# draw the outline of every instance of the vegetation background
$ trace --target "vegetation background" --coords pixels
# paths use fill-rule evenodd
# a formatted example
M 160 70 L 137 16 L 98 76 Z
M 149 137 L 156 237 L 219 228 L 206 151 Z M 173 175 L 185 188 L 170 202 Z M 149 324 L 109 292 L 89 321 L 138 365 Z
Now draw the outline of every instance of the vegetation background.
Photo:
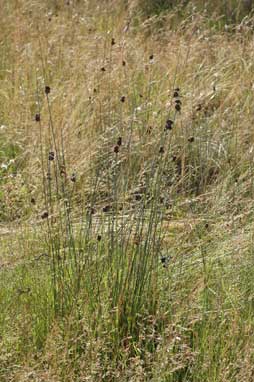
M 254 173 L 254 53 L 252 1 L 190 1 L 144 0 L 64 1 L 10 0 L 1 2 L 0 59 L 0 370 L 0 381 L 63 381 L 246 382 L 254 379 L 254 256 L 253 247 Z

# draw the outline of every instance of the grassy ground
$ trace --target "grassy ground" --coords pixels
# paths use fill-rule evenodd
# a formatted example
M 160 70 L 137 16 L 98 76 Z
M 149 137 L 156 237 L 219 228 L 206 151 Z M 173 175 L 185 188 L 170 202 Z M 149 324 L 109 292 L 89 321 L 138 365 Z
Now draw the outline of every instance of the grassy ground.
M 201 2 L 171 8 L 162 2 L 134 2 L 95 2 L 17 1 L 11 0 L 1 5 L 0 61 L 0 381 L 79 381 L 244 382 L 253 380 L 254 270 L 253 235 L 254 85 L 253 20 L 250 13 L 242 20 L 244 8 L 232 13 L 233 2 L 227 2 L 226 12 L 215 2 L 216 8 L 204 11 Z

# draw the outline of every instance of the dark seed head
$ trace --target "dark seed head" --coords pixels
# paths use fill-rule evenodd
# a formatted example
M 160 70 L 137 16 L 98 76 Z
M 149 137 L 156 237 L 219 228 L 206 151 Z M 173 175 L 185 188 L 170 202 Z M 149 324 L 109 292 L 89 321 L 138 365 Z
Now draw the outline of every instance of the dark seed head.
M 101 70 L 103 72 L 107 71 L 106 70 L 105 67 L 102 67 Z
M 181 105 L 182 103 L 180 99 L 176 99 L 175 102 L 175 104 L 177 104 Z
M 117 145 L 115 146 L 114 147 L 114 153 L 116 153 L 116 155 L 119 151 L 119 146 Z
M 172 160 L 174 163 L 177 159 L 177 156 L 175 155 L 173 155 Z
M 55 157 L 55 155 L 53 151 L 51 151 L 50 153 L 49 151 L 48 159 L 49 161 L 53 161 Z
M 159 153 L 162 154 L 164 153 L 164 147 L 162 145 L 159 150 Z
M 175 110 L 178 112 L 182 111 L 181 110 L 181 105 L 178 103 L 176 103 L 175 106 Z
M 173 126 L 173 121 L 169 119 L 166 121 L 165 128 L 165 130 L 171 130 Z
M 65 170 L 62 169 L 60 172 L 61 177 L 62 176 L 66 176 L 67 175 Z
M 122 145 L 122 137 L 119 137 L 117 141 L 117 145 L 120 146 Z
M 103 207 L 102 211 L 105 213 L 110 211 L 111 207 L 110 205 L 107 205 Z
M 36 201 L 34 197 L 31 198 L 31 203 L 35 205 L 36 203 Z
M 179 93 L 180 92 L 180 88 L 178 87 L 173 90 Z
M 140 201 L 142 198 L 141 194 L 136 194 L 135 197 L 136 201 Z
M 44 219 L 48 218 L 49 215 L 47 211 L 45 211 L 41 214 L 41 218 Z
M 122 103 L 124 103 L 126 98 L 125 96 L 122 96 L 120 100 L 121 100 Z
M 200 104 L 199 103 L 196 107 L 196 111 L 201 111 L 202 109 L 202 105 Z
M 95 213 L 96 212 L 94 207 L 88 206 L 87 209 L 87 213 L 91 215 L 94 215 Z
M 163 267 L 166 268 L 170 260 L 170 256 L 162 256 L 160 259 Z
M 174 99 L 175 98 L 179 97 L 179 92 L 175 90 L 173 94 Z
M 73 173 L 70 178 L 70 180 L 74 183 L 75 183 L 77 179 L 76 180 L 76 175 L 77 174 Z
M 97 241 L 101 241 L 102 237 L 103 236 L 99 235 L 97 237 Z
M 35 116 L 35 120 L 36 122 L 40 122 L 41 118 L 40 120 L 40 115 L 38 112 Z
M 195 138 L 192 136 L 193 137 L 189 137 L 188 140 L 190 143 L 194 142 Z
M 154 55 L 152 53 L 149 57 L 149 60 L 153 60 L 154 59 Z
M 48 86 L 45 86 L 45 94 L 49 94 L 51 90 L 52 89 Z
M 126 61 L 124 59 L 122 62 L 122 66 L 126 66 Z
M 152 126 L 148 126 L 148 128 L 146 130 L 146 134 L 151 134 L 152 130 L 153 130 Z
M 148 126 L 146 132 L 147 134 L 151 134 L 152 130 L 152 126 Z
M 115 40 L 116 39 L 112 38 L 111 43 L 112 46 L 115 45 Z

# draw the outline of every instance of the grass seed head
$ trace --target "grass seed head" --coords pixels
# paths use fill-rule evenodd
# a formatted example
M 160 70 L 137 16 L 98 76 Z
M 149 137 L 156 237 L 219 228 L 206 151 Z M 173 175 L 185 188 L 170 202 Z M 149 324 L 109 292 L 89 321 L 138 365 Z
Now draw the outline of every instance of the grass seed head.
M 152 126 L 148 126 L 146 132 L 149 136 L 150 135 L 152 131 Z
M 107 205 L 103 207 L 102 211 L 105 213 L 110 211 L 112 207 L 109 205 Z
M 40 115 L 38 112 L 35 116 L 35 120 L 36 122 L 40 122 L 41 118 L 40 119 Z
M 142 195 L 140 194 L 136 194 L 135 196 L 135 200 L 138 201 L 140 201 L 142 199 Z
M 45 211 L 41 214 L 41 218 L 44 219 L 48 218 L 49 215 L 47 211 Z
M 180 103 L 176 103 L 175 106 L 175 110 L 178 112 L 182 111 L 181 110 L 181 104 Z
M 76 175 L 77 174 L 73 173 L 70 178 L 71 182 L 75 183 L 77 179 L 76 176 Z
M 53 151 L 50 151 L 48 156 L 48 160 L 51 161 L 53 161 L 55 159 L 55 155 Z
M 118 154 L 119 152 L 119 146 L 117 145 L 113 147 L 115 148 L 113 150 L 115 154 Z
M 165 130 L 172 130 L 173 125 L 173 121 L 170 119 L 169 118 L 166 122 L 165 126 Z

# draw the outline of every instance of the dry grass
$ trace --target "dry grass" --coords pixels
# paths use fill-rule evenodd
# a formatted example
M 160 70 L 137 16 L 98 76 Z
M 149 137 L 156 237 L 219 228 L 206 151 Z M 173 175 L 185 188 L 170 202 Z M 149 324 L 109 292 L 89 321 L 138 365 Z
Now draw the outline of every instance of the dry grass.
M 254 82 L 253 18 L 247 16 L 239 25 L 221 26 L 218 17 L 195 11 L 190 18 L 175 10 L 147 19 L 135 7 L 127 8 L 120 2 L 101 2 L 95 6 L 93 2 L 30 1 L 5 2 L 0 11 L 2 25 L 0 36 L 0 185 L 0 217 L 2 224 L 0 231 L 1 312 L 0 329 L 3 333 L 0 348 L 0 379 L 4 381 L 172 381 L 252 381 L 253 271 L 253 200 Z M 165 132 L 166 120 L 174 119 L 173 129 Z M 181 100 L 181 112 L 175 110 L 175 99 Z M 52 150 L 56 161 L 47 161 Z M 52 182 L 45 180 L 50 169 Z M 45 96 L 45 86 L 50 86 L 50 93 Z M 40 122 L 35 121 L 35 113 L 40 114 Z

